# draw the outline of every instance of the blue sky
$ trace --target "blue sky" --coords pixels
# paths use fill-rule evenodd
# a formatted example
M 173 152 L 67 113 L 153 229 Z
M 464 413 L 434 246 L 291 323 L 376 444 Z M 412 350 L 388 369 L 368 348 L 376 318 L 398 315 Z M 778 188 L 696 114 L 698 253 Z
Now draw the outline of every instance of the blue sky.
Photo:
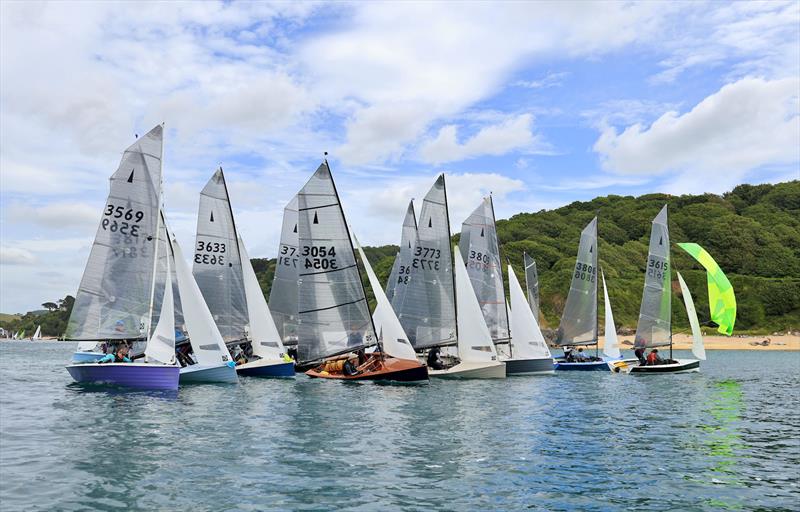
M 739 183 L 774 182 L 800 178 L 800 5 L 796 2 L 693 2 L 596 2 L 510 3 L 214 3 L 0 2 L 0 312 L 22 312 L 76 290 L 107 193 L 108 179 L 134 135 L 165 122 L 164 198 L 169 220 L 184 246 L 193 243 L 198 194 L 219 163 L 225 168 L 238 225 L 252 257 L 275 256 L 283 207 L 328 152 L 346 213 L 362 244 L 397 243 L 408 198 L 422 198 L 437 173 L 446 171 L 454 230 L 487 192 L 493 191 L 498 218 L 609 194 L 724 192 Z

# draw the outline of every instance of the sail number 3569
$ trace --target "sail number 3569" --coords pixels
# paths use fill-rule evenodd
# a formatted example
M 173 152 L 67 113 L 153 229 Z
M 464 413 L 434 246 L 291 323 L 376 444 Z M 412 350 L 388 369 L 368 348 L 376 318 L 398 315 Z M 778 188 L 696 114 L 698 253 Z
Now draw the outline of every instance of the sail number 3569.
M 139 223 L 144 219 L 144 211 L 136 210 L 122 206 L 116 206 L 109 203 L 104 211 L 104 217 L 101 222 L 102 229 L 115 233 L 119 232 L 120 234 L 138 237 Z

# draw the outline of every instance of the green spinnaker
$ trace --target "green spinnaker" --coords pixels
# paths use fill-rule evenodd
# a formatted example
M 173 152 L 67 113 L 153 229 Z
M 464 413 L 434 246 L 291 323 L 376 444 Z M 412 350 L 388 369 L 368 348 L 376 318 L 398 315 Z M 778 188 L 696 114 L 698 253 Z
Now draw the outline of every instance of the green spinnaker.
M 696 243 L 678 243 L 679 246 L 697 260 L 707 271 L 707 278 L 709 301 L 709 305 L 711 320 L 718 324 L 718 332 L 729 336 L 732 334 L 736 316 L 736 300 L 732 285 L 719 266 L 706 250 Z

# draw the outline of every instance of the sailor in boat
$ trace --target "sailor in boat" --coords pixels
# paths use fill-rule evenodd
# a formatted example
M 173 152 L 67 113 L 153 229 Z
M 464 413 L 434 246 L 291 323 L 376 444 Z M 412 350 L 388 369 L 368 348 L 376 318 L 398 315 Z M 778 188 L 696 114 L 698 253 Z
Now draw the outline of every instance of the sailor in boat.
M 107 354 L 102 358 L 98 360 L 98 363 L 121 363 L 126 362 L 128 363 L 133 361 L 128 357 L 129 347 L 127 343 L 123 342 L 115 347 L 115 352 Z
M 436 370 L 442 370 L 446 367 L 440 357 L 440 347 L 432 347 L 428 353 L 427 360 L 427 365 L 429 369 Z
M 634 353 L 639 362 L 642 366 L 646 365 L 646 360 L 644 355 L 645 351 L 646 350 L 642 347 L 635 349 Z

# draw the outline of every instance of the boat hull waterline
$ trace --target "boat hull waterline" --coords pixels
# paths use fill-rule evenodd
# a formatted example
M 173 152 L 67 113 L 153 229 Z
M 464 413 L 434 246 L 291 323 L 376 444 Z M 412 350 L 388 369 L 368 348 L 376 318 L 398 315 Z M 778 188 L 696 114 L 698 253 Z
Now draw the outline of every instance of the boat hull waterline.
M 356 375 L 347 375 L 340 373 L 330 373 L 320 369 L 320 367 L 308 370 L 304 373 L 310 377 L 354 381 L 364 380 L 379 381 L 412 382 L 423 381 L 427 381 L 429 372 L 426 366 L 422 365 L 418 362 L 390 357 L 384 357 L 377 369 L 365 371 Z
M 267 378 L 271 377 L 286 378 L 290 378 L 295 376 L 295 367 L 294 362 L 288 362 L 281 360 L 272 360 L 261 359 L 236 366 L 236 372 L 242 376 Z
M 76 382 L 86 384 L 104 384 L 143 389 L 168 390 L 178 390 L 180 367 L 172 365 L 163 365 L 143 363 L 108 363 L 104 364 L 92 363 L 85 363 L 81 364 L 72 364 L 65 367 Z
M 685 373 L 700 372 L 700 361 L 692 359 L 678 359 L 676 363 L 653 365 L 640 365 L 630 367 L 629 372 L 633 374 L 654 374 L 677 373 Z
M 556 371 L 603 371 L 607 372 L 610 371 L 609 362 L 605 360 L 598 361 L 578 362 L 568 362 L 562 359 L 556 359 Z
M 506 373 L 508 376 L 515 375 L 542 375 L 555 373 L 555 361 L 551 358 L 532 358 L 530 359 L 511 359 L 503 360 L 506 366 Z
M 234 383 L 238 382 L 238 377 L 235 368 L 225 363 L 212 366 L 195 364 L 180 369 L 180 384 L 220 383 Z
M 506 378 L 506 365 L 502 362 L 472 363 L 462 362 L 450 368 L 442 370 L 429 370 L 430 377 L 434 377 L 448 379 L 483 379 Z

